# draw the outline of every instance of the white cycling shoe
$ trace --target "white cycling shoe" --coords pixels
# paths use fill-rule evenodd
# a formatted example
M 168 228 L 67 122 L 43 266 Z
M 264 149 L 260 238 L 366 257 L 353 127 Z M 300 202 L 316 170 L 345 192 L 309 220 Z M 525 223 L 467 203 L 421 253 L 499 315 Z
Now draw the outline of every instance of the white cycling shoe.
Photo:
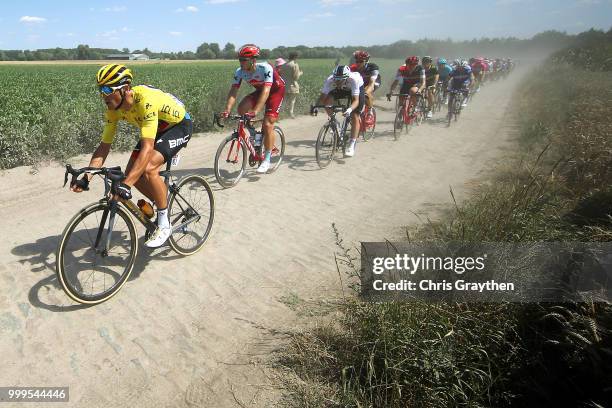
M 467 101 L 463 101 L 465 102 L 462 102 L 461 106 L 462 108 L 467 107 Z
M 257 168 L 256 172 L 262 174 L 266 173 L 270 168 L 271 163 L 269 162 L 271 161 L 264 160 L 264 161 L 260 163 L 259 167 Z
M 349 157 L 353 157 L 355 153 L 355 147 L 350 145 L 349 146 L 345 151 L 345 156 Z
M 163 245 L 167 241 L 170 236 L 172 232 L 172 227 L 160 227 L 158 226 L 149 239 L 145 242 L 145 246 L 149 248 L 157 248 Z

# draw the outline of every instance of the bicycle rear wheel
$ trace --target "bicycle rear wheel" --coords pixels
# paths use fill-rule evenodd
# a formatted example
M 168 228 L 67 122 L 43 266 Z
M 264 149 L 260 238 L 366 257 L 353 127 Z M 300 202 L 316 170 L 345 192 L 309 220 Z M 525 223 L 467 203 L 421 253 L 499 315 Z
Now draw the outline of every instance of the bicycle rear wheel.
M 360 132 L 364 141 L 370 140 L 374 135 L 376 124 L 376 111 L 374 107 L 371 107 L 361 118 L 361 130 Z
M 286 143 L 284 134 L 281 128 L 277 126 L 274 127 L 275 137 L 275 143 L 272 152 L 270 161 L 271 165 L 267 173 L 269 174 L 277 170 L 281 163 L 284 156 L 285 149 Z
M 204 245 L 211 232 L 214 220 L 214 196 L 210 186 L 203 177 L 196 175 L 190 175 L 180 180 L 173 190 L 170 198 L 168 207 L 169 219 L 173 228 L 173 232 L 169 239 L 170 246 L 178 253 L 185 256 L 195 253 Z
M 66 294 L 72 299 L 82 304 L 96 304 L 106 301 L 120 290 L 131 274 L 136 256 L 138 243 L 133 219 L 122 206 L 117 205 L 114 217 L 111 216 L 110 204 L 104 201 L 85 207 L 70 220 L 63 233 L 57 250 L 56 269 L 57 278 Z M 111 221 L 110 236 L 108 250 L 106 247 Z
M 235 186 L 244 174 L 246 169 L 247 157 L 247 149 L 243 142 L 239 139 L 237 134 L 234 133 L 223 140 L 218 148 L 215 157 L 215 162 L 214 167 L 216 180 L 222 187 L 227 188 Z
M 320 131 L 317 139 L 315 152 L 317 162 L 320 168 L 324 168 L 328 166 L 331 162 L 335 154 L 337 148 L 335 132 L 332 128 L 328 123 L 323 126 Z

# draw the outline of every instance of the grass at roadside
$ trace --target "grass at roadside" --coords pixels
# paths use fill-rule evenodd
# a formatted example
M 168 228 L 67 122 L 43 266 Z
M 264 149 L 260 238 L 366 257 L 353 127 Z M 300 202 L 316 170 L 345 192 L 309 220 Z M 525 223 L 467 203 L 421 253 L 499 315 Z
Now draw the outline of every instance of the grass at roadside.
M 341 301 L 336 313 L 318 321 L 311 329 L 295 333 L 288 349 L 278 358 L 279 366 L 284 369 L 287 389 L 284 405 L 294 407 L 489 407 L 608 406 L 612 399 L 612 308 L 607 304 L 429 304 L 420 302 L 371 304 L 352 297 Z M 606 72 L 588 71 L 572 65 L 557 65 L 555 70 L 537 69 L 516 93 L 514 110 L 520 131 L 517 153 L 498 168 L 495 176 L 479 189 L 448 218 L 425 226 L 412 235 L 412 239 L 422 241 L 520 242 L 525 241 L 612 241 L 612 119 L 609 115 L 612 98 L 612 78 Z M 350 275 L 358 274 L 358 267 L 346 248 L 339 249 L 341 263 Z

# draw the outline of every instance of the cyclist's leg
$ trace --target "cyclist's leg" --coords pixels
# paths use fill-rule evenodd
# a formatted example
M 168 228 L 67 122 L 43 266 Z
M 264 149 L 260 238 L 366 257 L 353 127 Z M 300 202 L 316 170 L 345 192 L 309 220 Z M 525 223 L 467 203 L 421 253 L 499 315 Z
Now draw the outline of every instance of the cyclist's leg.
M 159 134 L 156 138 L 155 147 L 141 180 L 144 180 L 145 188 L 152 192 L 153 198 L 159 210 L 167 208 L 167 188 L 162 177 L 159 175 L 162 165 L 172 159 L 182 148 L 186 147 L 191 137 L 193 129 L 193 122 L 189 119 L 185 119 L 172 127 Z
M 149 200 L 154 201 L 154 197 L 153 192 L 149 186 L 144 179 L 144 173 L 134 185 L 143 195 L 149 199 Z M 140 152 L 140 141 L 134 148 L 131 155 L 125 170 L 126 175 L 132 170 L 133 164 L 137 158 Z
M 255 105 L 257 102 L 259 95 L 259 91 L 254 91 L 246 96 L 242 99 L 238 106 L 237 111 L 239 115 L 243 115 L 252 110 Z
M 359 100 L 359 104 L 355 110 L 351 115 L 351 137 L 353 145 L 358 137 L 360 127 L 360 122 L 361 118 L 360 117 L 361 113 L 364 108 L 365 104 L 365 90 L 362 84 L 360 88 Z
M 285 91 L 284 87 L 270 94 L 266 102 L 264 120 L 262 126 L 262 132 L 264 137 L 265 161 L 270 162 L 271 154 L 275 141 L 274 125 L 277 120 L 283 102 Z

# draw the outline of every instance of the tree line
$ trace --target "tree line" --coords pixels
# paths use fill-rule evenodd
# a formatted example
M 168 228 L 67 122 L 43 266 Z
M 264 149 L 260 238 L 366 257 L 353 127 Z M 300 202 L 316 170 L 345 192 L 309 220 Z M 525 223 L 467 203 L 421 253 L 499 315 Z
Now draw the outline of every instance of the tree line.
M 554 30 L 546 31 L 535 35 L 529 39 L 519 39 L 514 37 L 498 38 L 484 38 L 461 41 L 455 41 L 451 39 L 420 39 L 416 41 L 402 40 L 386 45 L 330 47 L 309 47 L 302 45 L 290 47 L 283 46 L 261 50 L 262 58 L 286 57 L 292 52 L 298 52 L 301 58 L 347 58 L 357 49 L 366 49 L 373 57 L 384 58 L 403 58 L 408 55 L 461 56 L 485 55 L 492 56 L 511 56 L 530 51 L 553 50 L 572 45 L 583 35 L 605 35 L 604 31 L 591 29 L 585 33 L 573 35 Z M 154 52 L 146 48 L 142 50 L 92 48 L 84 44 L 69 49 L 61 48 L 30 50 L 0 50 L 0 61 L 74 60 L 101 60 L 112 54 L 145 54 L 154 59 L 186 60 L 233 59 L 236 54 L 236 46 L 229 41 L 222 49 L 218 43 L 208 43 L 204 42 L 194 51 L 164 52 Z

